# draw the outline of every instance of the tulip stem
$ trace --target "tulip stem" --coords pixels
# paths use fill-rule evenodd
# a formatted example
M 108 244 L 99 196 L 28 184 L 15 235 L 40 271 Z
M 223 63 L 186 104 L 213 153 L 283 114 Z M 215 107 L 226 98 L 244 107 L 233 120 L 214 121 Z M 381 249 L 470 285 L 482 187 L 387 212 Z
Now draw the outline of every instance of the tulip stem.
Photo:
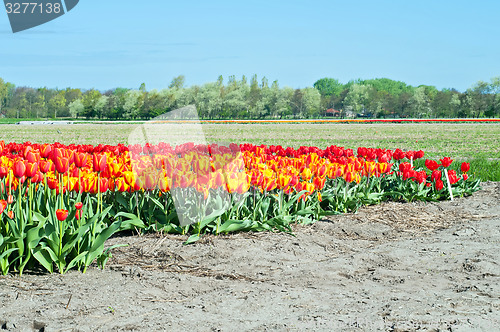
M 60 185 L 59 183 L 60 191 L 59 195 L 60 199 L 60 206 L 59 208 L 63 209 L 63 177 L 59 172 L 59 179 Z
M 70 175 L 68 170 L 67 172 L 67 180 L 68 194 L 66 198 L 66 203 L 68 207 L 70 204 L 71 187 L 70 180 Z
M 100 172 L 98 172 L 98 180 L 97 187 L 98 191 L 97 195 L 98 195 L 97 209 L 102 215 L 102 208 L 101 201 L 102 199 L 100 189 Z
M 78 183 L 79 193 L 80 195 L 82 191 L 81 184 L 81 170 L 82 169 L 78 168 Z
M 31 225 L 32 222 L 32 209 L 33 201 L 32 197 L 33 191 L 32 184 L 29 184 L 28 188 L 29 206 L 29 211 L 28 220 Z
M 12 179 L 13 175 L 12 170 L 9 170 L 9 180 L 8 178 L 9 182 L 8 180 L 9 184 L 9 196 L 11 195 L 12 187 Z

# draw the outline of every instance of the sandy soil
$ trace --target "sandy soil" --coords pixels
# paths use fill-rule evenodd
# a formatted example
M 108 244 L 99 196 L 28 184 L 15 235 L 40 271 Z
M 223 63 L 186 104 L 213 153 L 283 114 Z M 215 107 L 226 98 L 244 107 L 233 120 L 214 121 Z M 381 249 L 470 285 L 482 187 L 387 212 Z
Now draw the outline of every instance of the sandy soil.
M 441 331 L 500 330 L 500 183 L 483 183 L 483 189 L 472 196 L 451 202 L 402 204 L 390 203 L 361 209 L 358 214 L 337 216 L 295 229 L 295 236 L 281 233 L 238 234 L 229 236 L 205 237 L 194 245 L 182 246 L 183 237 L 158 235 L 111 238 L 111 243 L 128 243 L 129 247 L 116 249 L 104 272 L 93 267 L 85 274 L 71 272 L 66 275 L 29 275 L 0 277 L 0 330 L 15 331 L 153 331 L 161 330 L 190 331 L 300 331 L 304 330 L 325 331 L 339 330 L 346 331 Z

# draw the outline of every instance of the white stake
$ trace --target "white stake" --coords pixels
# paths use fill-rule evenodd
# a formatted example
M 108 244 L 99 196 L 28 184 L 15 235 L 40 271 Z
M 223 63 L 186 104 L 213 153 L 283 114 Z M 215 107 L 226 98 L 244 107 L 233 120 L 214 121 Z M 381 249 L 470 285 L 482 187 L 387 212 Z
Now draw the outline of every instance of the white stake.
M 451 185 L 449 178 L 448 173 L 446 168 L 444 168 L 445 178 L 446 176 L 448 188 L 450 194 L 451 200 L 452 202 L 454 198 L 453 197 Z

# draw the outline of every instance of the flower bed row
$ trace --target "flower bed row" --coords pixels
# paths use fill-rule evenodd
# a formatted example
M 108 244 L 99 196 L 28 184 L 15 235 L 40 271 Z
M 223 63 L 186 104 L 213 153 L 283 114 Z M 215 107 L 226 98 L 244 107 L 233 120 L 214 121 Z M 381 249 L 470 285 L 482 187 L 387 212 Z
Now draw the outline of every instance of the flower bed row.
M 84 271 L 94 260 L 104 267 L 111 248 L 104 249 L 105 240 L 118 231 L 157 231 L 190 235 L 186 243 L 196 242 L 203 233 L 217 234 L 238 231 L 291 231 L 292 223 L 311 223 L 324 215 L 355 211 L 362 205 L 378 203 L 385 200 L 437 200 L 470 194 L 478 189 L 479 179 L 468 179 L 469 164 L 465 163 L 453 170 L 451 158 L 446 157 L 438 161 L 425 160 L 425 167 L 415 167 L 419 160 L 423 160 L 424 152 L 365 148 L 354 150 L 335 146 L 322 149 L 316 147 L 284 148 L 280 146 L 258 146 L 247 144 L 226 146 L 185 144 L 174 147 L 164 143 L 153 145 L 109 146 L 15 143 L 0 142 L 0 268 L 3 273 L 41 268 L 53 273 L 55 266 L 61 274 L 74 267 Z
M 500 119 L 496 118 L 461 118 L 439 119 L 413 119 L 399 118 L 397 119 L 287 119 L 275 120 L 271 119 L 263 120 L 158 120 L 150 121 L 150 123 L 196 123 L 219 124 L 248 124 L 271 123 L 350 123 L 499 123 Z

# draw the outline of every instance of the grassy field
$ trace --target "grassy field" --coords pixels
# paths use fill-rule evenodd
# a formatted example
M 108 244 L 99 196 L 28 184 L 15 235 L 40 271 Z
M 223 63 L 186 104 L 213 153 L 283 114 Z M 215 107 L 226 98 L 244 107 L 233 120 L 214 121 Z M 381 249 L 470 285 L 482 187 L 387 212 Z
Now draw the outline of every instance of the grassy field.
M 449 155 L 458 162 L 467 161 L 472 163 L 471 168 L 481 179 L 500 181 L 500 124 L 487 124 L 482 124 L 206 124 L 202 126 L 190 124 L 158 125 L 144 128 L 146 132 L 155 132 L 153 141 L 179 142 L 183 140 L 188 141 L 195 137 L 199 140 L 202 129 L 208 143 L 227 143 L 231 142 L 289 146 L 296 147 L 303 145 L 317 146 L 322 148 L 332 145 L 342 146 L 355 149 L 359 146 L 409 150 L 425 150 L 427 158 L 441 158 Z M 0 140 L 12 142 L 52 143 L 56 141 L 67 144 L 129 144 L 132 131 L 141 131 L 141 126 L 136 124 L 76 124 L 65 126 L 36 126 L 0 125 Z

